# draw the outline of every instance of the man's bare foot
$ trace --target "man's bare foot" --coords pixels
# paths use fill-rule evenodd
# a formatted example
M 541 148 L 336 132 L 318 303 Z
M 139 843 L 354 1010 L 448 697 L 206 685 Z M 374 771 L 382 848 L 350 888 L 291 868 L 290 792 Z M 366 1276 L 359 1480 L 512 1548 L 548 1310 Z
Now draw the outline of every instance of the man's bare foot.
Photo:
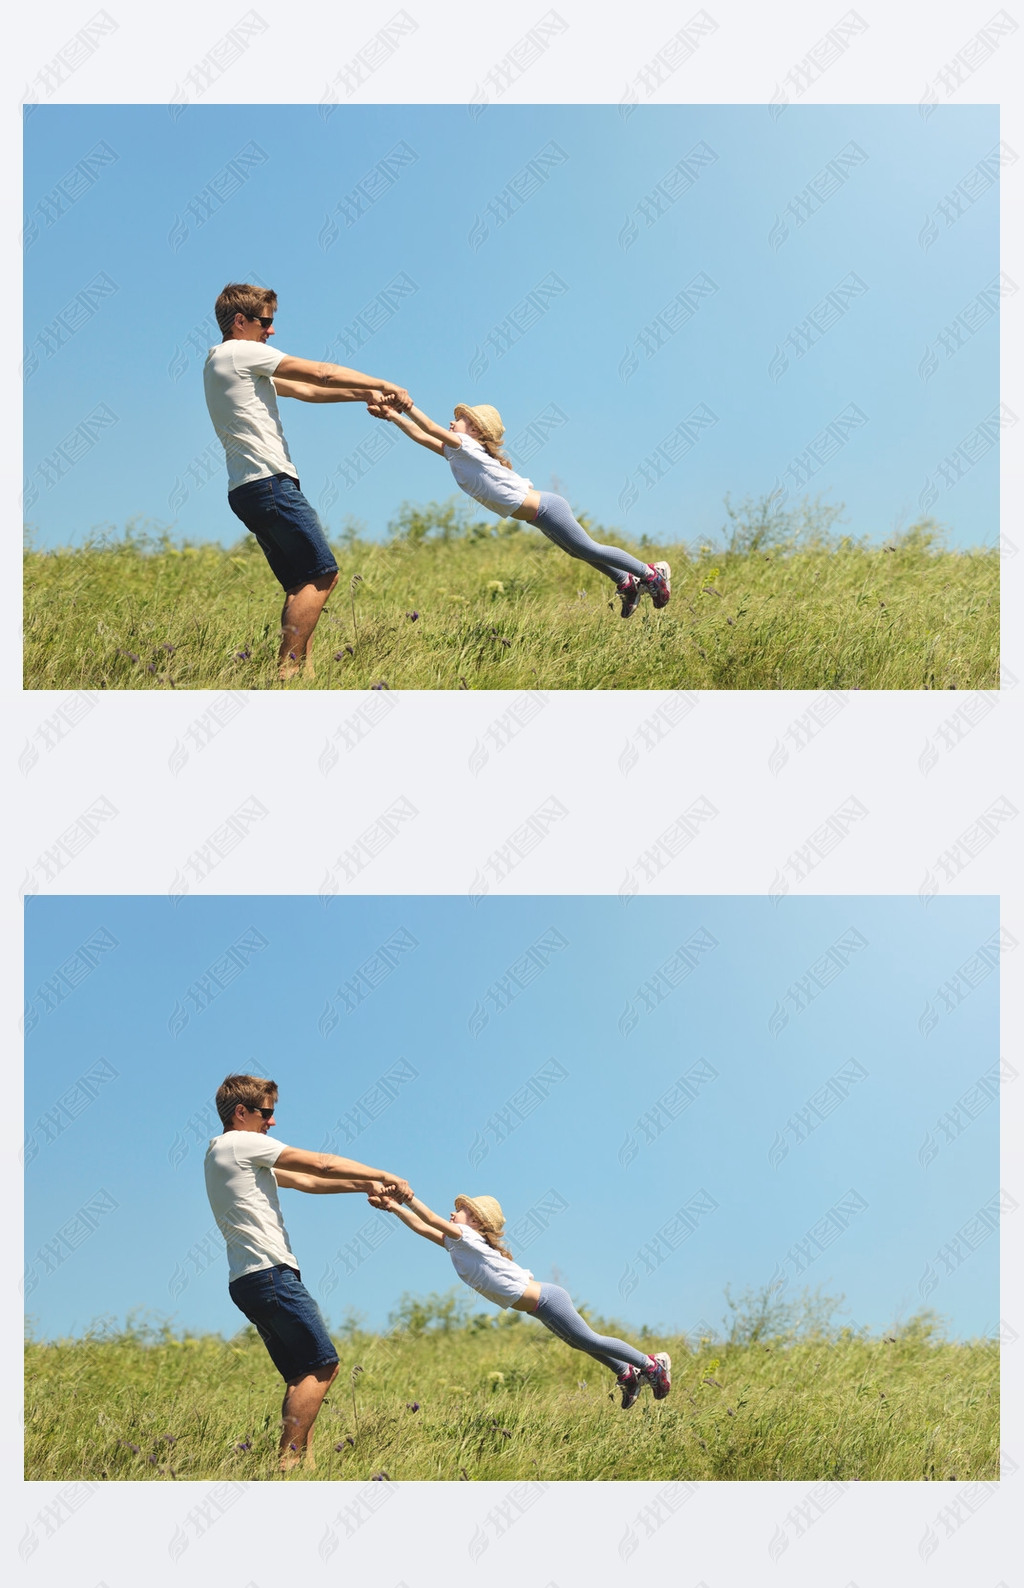
M 312 679 L 316 676 L 312 655 L 308 652 L 301 658 L 297 657 L 294 652 L 290 652 L 283 656 L 279 656 L 278 669 L 278 677 L 280 681 L 288 682 L 300 674 L 305 678 Z

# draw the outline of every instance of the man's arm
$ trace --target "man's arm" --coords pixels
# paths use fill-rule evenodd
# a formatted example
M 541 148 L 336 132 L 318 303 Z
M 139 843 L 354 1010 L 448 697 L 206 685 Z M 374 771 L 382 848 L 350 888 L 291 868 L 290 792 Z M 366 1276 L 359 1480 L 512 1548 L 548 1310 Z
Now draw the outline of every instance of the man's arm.
M 284 354 L 273 373 L 273 378 L 296 378 L 305 383 L 326 387 L 339 387 L 355 389 L 364 394 L 376 391 L 383 392 L 389 401 L 404 409 L 411 405 L 411 398 L 406 390 L 392 382 L 332 363 L 312 361 Z
M 295 380 L 283 379 L 276 375 L 271 378 L 278 396 L 296 398 L 305 402 L 322 403 L 353 402 L 358 401 L 366 402 L 369 397 L 374 400 L 383 400 L 383 392 L 377 391 L 368 394 L 365 388 L 347 387 L 328 387 Z
M 360 1179 L 352 1179 L 332 1178 L 275 1167 L 272 1171 L 280 1189 L 294 1189 L 308 1193 L 321 1194 L 360 1192 L 373 1194 L 384 1189 L 379 1182 L 370 1182 Z
M 274 1170 L 280 1169 L 305 1171 L 319 1178 L 351 1180 L 359 1184 L 353 1189 L 368 1190 L 371 1182 L 395 1188 L 395 1194 L 402 1198 L 413 1195 L 408 1182 L 392 1173 L 328 1153 L 316 1153 L 287 1146 L 282 1148 L 273 1166 Z

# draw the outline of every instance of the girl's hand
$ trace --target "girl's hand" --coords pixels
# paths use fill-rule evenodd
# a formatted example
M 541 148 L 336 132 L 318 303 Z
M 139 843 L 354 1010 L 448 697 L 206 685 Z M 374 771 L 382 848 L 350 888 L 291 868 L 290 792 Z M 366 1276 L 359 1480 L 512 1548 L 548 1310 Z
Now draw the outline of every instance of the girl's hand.
M 368 411 L 376 418 L 392 419 L 411 408 L 412 402 L 407 393 L 403 391 L 388 390 L 383 392 L 373 392 L 367 402 Z
M 367 1199 L 371 1206 L 384 1211 L 396 1211 L 399 1204 L 382 1190 L 375 1193 L 369 1193 Z
M 383 399 L 385 403 L 401 412 L 406 412 L 413 407 L 413 401 L 405 387 L 387 388 L 383 394 Z

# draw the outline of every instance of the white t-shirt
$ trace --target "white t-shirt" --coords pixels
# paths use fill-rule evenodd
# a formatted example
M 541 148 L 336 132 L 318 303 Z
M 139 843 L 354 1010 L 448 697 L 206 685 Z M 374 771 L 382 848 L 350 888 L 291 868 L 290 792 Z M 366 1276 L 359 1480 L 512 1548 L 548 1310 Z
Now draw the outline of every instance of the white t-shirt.
M 282 473 L 298 478 L 288 450 L 278 411 L 276 391 L 270 378 L 285 355 L 266 344 L 234 338 L 210 348 L 204 368 L 204 387 L 207 404 L 216 433 L 225 449 L 229 492 L 244 483 Z
M 445 1234 L 443 1243 L 460 1278 L 486 1298 L 504 1308 L 508 1308 L 521 1297 L 533 1274 L 510 1259 L 506 1258 L 489 1246 L 481 1233 L 463 1224 L 460 1237 Z
M 207 1193 L 216 1223 L 226 1239 L 230 1281 L 252 1272 L 284 1263 L 298 1269 L 280 1209 L 277 1183 L 271 1169 L 286 1144 L 261 1133 L 232 1130 L 210 1140 L 204 1163 Z
M 491 457 L 483 445 L 468 435 L 461 435 L 461 446 L 455 447 L 445 444 L 443 453 L 460 488 L 488 509 L 503 518 L 508 518 L 521 505 L 528 491 L 533 489 L 532 482 Z

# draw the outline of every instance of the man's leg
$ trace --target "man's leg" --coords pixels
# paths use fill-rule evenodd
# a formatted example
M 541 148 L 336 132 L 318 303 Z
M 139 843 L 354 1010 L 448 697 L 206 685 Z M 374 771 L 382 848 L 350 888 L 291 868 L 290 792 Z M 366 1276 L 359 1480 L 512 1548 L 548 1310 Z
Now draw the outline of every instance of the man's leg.
M 331 572 L 287 592 L 281 616 L 282 635 L 278 661 L 279 676 L 283 681 L 292 678 L 303 667 L 307 676 L 314 676 L 311 650 L 313 633 L 326 601 L 338 582 L 338 572 Z
M 336 1362 L 317 1369 L 288 1383 L 282 1407 L 282 1430 L 279 1451 L 279 1463 L 282 1471 L 291 1470 L 304 1455 L 307 1468 L 315 1467 L 312 1442 L 313 1425 L 327 1392 L 338 1373 L 340 1364 Z

